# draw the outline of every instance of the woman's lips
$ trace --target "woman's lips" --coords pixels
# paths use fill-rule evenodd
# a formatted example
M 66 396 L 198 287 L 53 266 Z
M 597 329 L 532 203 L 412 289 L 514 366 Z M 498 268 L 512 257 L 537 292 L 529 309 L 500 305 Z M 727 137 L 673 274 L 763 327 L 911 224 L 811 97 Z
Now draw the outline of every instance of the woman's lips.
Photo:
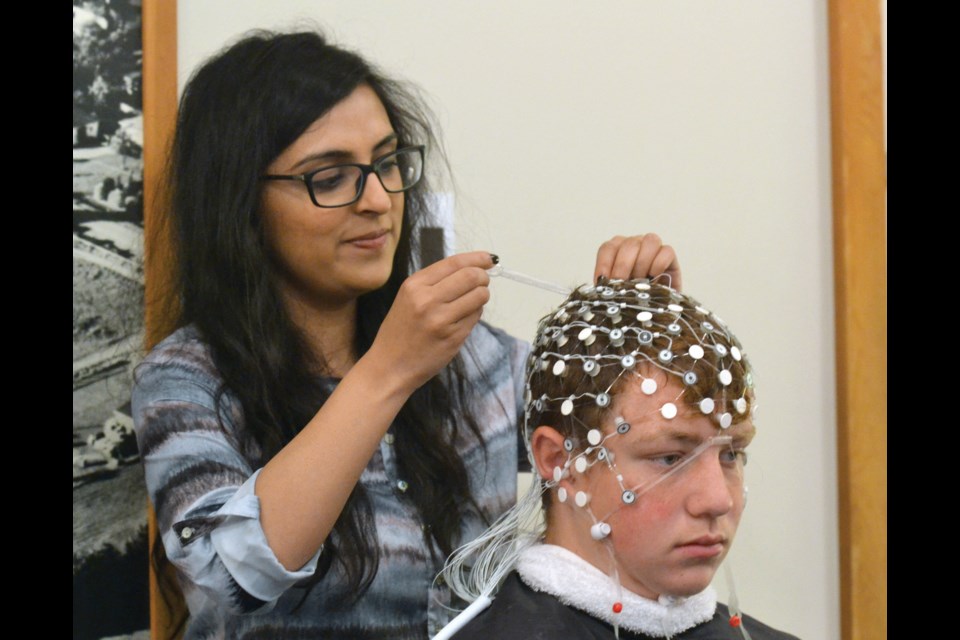
M 382 230 L 347 239 L 346 243 L 362 249 L 380 249 L 386 245 L 389 234 L 387 230 Z

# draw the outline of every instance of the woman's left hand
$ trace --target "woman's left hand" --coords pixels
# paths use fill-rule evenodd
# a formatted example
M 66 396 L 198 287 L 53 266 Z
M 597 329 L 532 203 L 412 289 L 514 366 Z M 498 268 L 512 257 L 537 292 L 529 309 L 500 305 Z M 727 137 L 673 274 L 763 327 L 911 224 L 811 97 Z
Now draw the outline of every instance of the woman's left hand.
M 601 276 L 614 279 L 652 278 L 665 273 L 670 279 L 670 286 L 679 291 L 682 284 L 680 266 L 673 248 L 664 244 L 659 236 L 653 233 L 633 236 L 616 236 L 603 243 L 598 250 L 594 276 L 594 282 Z

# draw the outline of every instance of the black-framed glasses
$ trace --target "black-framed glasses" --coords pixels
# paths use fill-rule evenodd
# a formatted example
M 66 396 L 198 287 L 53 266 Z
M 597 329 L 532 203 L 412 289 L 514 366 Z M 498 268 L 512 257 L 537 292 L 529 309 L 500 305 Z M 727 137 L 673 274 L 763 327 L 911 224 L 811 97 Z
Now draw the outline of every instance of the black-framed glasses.
M 304 174 L 292 175 L 278 175 L 270 174 L 261 176 L 261 180 L 292 180 L 304 182 L 313 204 L 322 208 L 332 208 L 350 205 L 360 199 L 368 175 L 374 173 L 388 193 L 397 193 L 405 191 L 416 185 L 422 179 L 424 160 L 424 145 L 419 145 L 402 148 L 375 159 L 372 164 L 349 163 L 325 167 Z

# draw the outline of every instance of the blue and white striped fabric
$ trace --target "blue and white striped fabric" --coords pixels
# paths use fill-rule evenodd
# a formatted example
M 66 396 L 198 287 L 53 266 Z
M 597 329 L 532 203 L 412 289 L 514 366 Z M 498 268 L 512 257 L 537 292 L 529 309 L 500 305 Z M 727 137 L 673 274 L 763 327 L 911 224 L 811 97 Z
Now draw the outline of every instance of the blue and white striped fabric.
M 373 585 L 355 606 L 345 609 L 329 605 L 346 588 L 336 566 L 310 593 L 306 601 L 294 611 L 305 590 L 298 584 L 314 572 L 317 556 L 296 572 L 286 571 L 269 548 L 259 523 L 259 502 L 253 491 L 258 470 L 249 462 L 258 458 L 258 447 L 243 435 L 244 421 L 239 402 L 229 393 L 221 398 L 219 409 L 226 430 L 221 429 L 215 404 L 221 382 L 207 347 L 195 330 L 186 326 L 158 344 L 136 369 L 133 396 L 134 419 L 150 497 L 156 510 L 158 525 L 169 559 L 187 579 L 183 586 L 191 616 L 185 638 L 332 638 L 423 639 L 432 636 L 451 618 L 449 589 L 433 582 L 444 558 L 433 559 L 425 545 L 414 504 L 396 489 L 399 480 L 393 448 L 385 438 L 360 477 L 374 510 L 381 560 Z M 458 444 L 478 505 L 494 519 L 515 502 L 518 461 L 518 425 L 523 414 L 524 369 L 530 345 L 481 322 L 463 347 L 469 383 L 478 402 L 475 412 L 487 446 L 486 459 L 476 442 L 464 437 Z M 484 530 L 485 524 L 474 514 L 462 523 L 462 540 L 470 540 Z

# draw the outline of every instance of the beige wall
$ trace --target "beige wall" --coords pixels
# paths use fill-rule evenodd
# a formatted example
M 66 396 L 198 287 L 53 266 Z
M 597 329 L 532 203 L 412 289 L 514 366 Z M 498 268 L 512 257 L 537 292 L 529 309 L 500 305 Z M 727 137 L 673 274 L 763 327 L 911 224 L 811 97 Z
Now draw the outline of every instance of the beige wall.
M 595 248 L 611 235 L 655 231 L 678 250 L 684 270 L 684 289 L 722 316 L 741 339 L 754 363 L 759 396 L 758 431 L 748 468 L 750 501 L 730 560 L 743 610 L 805 639 L 839 639 L 834 365 L 827 31 L 826 5 L 812 0 L 710 0 L 568 2 L 527 0 L 474 2 L 326 0 L 181 0 L 178 11 L 180 84 L 201 59 L 248 27 L 286 27 L 299 18 L 313 18 L 338 42 L 362 51 L 389 72 L 414 81 L 426 89 L 441 118 L 458 185 L 455 208 L 456 250 L 487 249 L 500 255 L 505 267 L 567 285 L 590 279 Z M 521 337 L 531 338 L 537 318 L 559 300 L 558 296 L 501 279 L 494 282 L 486 318 Z

